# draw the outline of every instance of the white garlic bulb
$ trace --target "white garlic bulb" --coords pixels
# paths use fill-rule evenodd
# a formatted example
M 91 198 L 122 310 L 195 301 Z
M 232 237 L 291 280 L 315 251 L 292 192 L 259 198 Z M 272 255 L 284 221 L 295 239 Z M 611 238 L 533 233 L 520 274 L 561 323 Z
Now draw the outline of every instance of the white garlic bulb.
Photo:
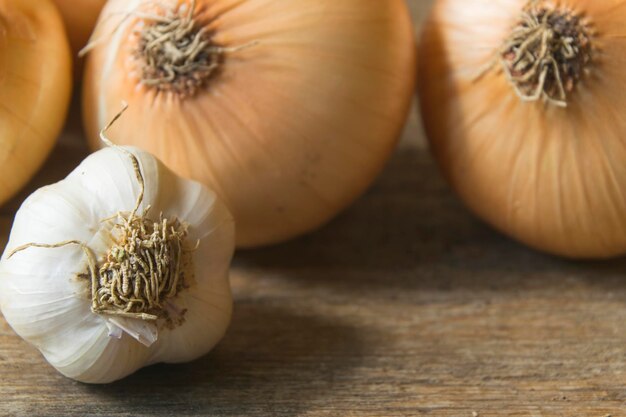
M 158 362 L 175 363 L 193 360 L 208 352 L 223 336 L 230 320 L 233 305 L 227 272 L 234 249 L 234 223 L 229 212 L 213 193 L 198 183 L 177 177 L 152 155 L 134 148 L 107 148 L 88 156 L 65 180 L 38 190 L 25 201 L 17 214 L 8 244 L 0 262 L 0 307 L 7 321 L 19 335 L 39 349 L 49 363 L 66 376 L 86 383 L 108 383 L 124 377 L 145 366 Z

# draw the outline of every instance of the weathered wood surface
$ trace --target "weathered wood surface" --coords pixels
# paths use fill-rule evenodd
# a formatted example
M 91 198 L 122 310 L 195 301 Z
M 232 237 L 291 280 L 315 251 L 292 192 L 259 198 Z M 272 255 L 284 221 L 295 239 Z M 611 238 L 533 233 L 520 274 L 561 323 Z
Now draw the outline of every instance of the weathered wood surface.
M 237 308 L 227 337 L 211 354 L 196 362 L 180 366 L 154 366 L 110 386 L 89 386 L 67 380 L 51 369 L 36 351 L 20 340 L 0 317 L 0 415 L 123 416 L 395 416 L 492 417 L 585 416 L 626 416 L 626 259 L 602 263 L 573 263 L 535 253 L 502 237 L 469 215 L 446 187 L 424 147 L 419 125 L 414 115 L 407 128 L 404 141 L 380 180 L 366 196 L 329 226 L 312 235 L 275 248 L 237 253 L 232 275 Z M 73 125 L 31 188 L 62 178 L 86 153 Z M 3 246 L 22 196 L 0 209 L 0 236 Z M 414 11 L 426 9 L 427 3 L 414 2 Z

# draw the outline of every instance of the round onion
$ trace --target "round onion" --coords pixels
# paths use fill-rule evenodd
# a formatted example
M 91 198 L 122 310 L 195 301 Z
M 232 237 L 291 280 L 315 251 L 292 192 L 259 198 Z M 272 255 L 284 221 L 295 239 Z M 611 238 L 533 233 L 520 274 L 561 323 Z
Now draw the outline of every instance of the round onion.
M 279 242 L 320 227 L 358 197 L 380 172 L 391 153 L 407 116 L 415 80 L 415 48 L 411 18 L 404 0 L 367 1 L 357 0 L 227 0 L 218 2 L 210 0 L 157 2 L 110 0 L 103 11 L 87 66 L 84 85 L 84 117 L 92 147 L 100 146 L 97 133 L 125 99 L 131 107 L 111 136 L 154 153 L 176 172 L 205 183 L 218 192 L 230 208 L 237 222 L 238 245 L 249 247 Z M 204 42 L 197 55 L 191 56 L 192 42 Z M 159 37 L 174 34 L 179 43 Z
M 623 70 L 626 47 L 626 3 L 603 0 L 524 1 L 458 0 L 439 0 L 435 4 L 421 42 L 418 87 L 427 134 L 443 171 L 461 197 L 474 212 L 501 231 L 535 248 L 563 256 L 579 258 L 604 258 L 626 253 L 626 120 L 622 114 L 626 109 L 626 76 Z

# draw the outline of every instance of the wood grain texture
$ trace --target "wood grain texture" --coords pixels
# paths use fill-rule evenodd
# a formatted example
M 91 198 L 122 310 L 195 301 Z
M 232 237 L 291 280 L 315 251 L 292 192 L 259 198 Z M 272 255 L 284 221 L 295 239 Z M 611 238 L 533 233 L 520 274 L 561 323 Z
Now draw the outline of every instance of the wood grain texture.
M 361 416 L 526 417 L 561 416 L 618 417 L 626 414 L 626 260 L 597 263 L 573 263 L 538 254 L 507 240 L 469 215 L 448 189 L 423 145 L 420 126 L 414 114 L 406 130 L 404 141 L 382 177 L 368 194 L 333 223 L 314 234 L 282 246 L 237 254 L 232 274 L 236 305 L 232 326 L 223 342 L 209 355 L 193 363 L 177 366 L 156 365 L 109 386 L 88 386 L 65 379 L 48 366 L 39 353 L 20 340 L 0 317 L 0 415 L 15 416 Z M 28 190 L 63 177 L 86 153 L 76 123 L 69 127 L 56 152 Z M 0 238 L 5 244 L 13 215 L 26 193 L 0 209 Z M 417 14 L 428 8 L 428 2 L 413 2 L 412 7 Z

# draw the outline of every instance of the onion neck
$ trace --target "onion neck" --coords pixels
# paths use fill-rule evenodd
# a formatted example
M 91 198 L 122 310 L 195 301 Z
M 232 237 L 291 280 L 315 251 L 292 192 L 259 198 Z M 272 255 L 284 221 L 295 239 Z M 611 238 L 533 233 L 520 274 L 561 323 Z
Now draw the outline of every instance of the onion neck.
M 588 27 L 579 16 L 564 8 L 547 5 L 542 2 L 532 1 L 524 10 L 518 23 L 511 32 L 500 51 L 500 61 L 510 83 L 522 101 L 545 101 L 561 107 L 566 107 L 570 96 L 592 62 L 592 44 Z

